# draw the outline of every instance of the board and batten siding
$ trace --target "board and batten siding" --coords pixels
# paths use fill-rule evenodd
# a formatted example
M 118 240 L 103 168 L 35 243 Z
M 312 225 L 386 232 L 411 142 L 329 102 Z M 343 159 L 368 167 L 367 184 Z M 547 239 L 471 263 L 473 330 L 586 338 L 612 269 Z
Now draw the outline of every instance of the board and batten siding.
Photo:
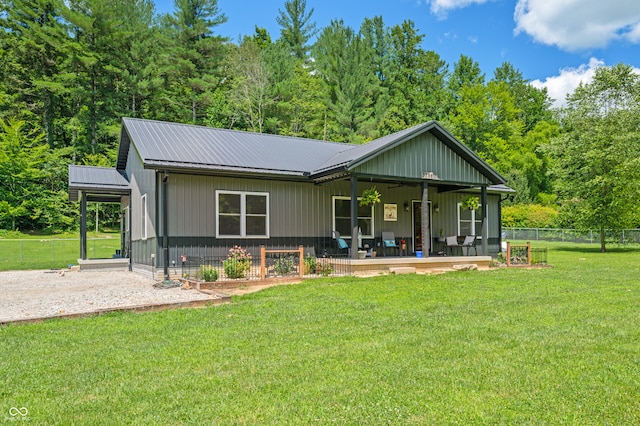
M 424 172 L 434 173 L 441 181 L 464 183 L 474 185 L 488 185 L 492 183 L 474 167 L 442 142 L 437 137 L 430 133 L 424 133 L 415 138 L 379 155 L 356 168 L 355 172 L 369 175 L 392 176 L 400 178 L 406 178 L 421 179 Z
M 146 194 L 148 219 L 147 228 L 147 239 L 155 238 L 157 234 L 156 229 L 156 193 L 155 189 L 156 183 L 156 172 L 151 170 L 145 170 L 139 157 L 132 143 L 129 148 L 129 154 L 127 158 L 126 173 L 130 178 L 132 218 L 131 219 L 131 234 L 133 241 L 142 239 L 142 231 L 141 198 L 143 194 Z
M 216 190 L 254 192 L 264 192 L 269 194 L 269 224 L 271 237 L 330 237 L 333 229 L 333 197 L 350 197 L 350 181 L 339 181 L 318 185 L 310 183 L 174 174 L 169 176 L 168 186 L 169 236 L 212 237 L 216 234 L 216 221 L 215 202 Z M 394 185 L 359 182 L 358 193 L 374 185 L 382 195 L 381 203 L 374 207 L 374 232 L 378 238 L 382 231 L 392 231 L 401 236 L 408 236 L 411 231 L 411 211 L 404 211 L 404 204 L 420 198 L 420 190 L 414 187 L 398 187 Z M 383 207 L 385 203 L 398 205 L 398 220 L 393 222 L 383 222 Z

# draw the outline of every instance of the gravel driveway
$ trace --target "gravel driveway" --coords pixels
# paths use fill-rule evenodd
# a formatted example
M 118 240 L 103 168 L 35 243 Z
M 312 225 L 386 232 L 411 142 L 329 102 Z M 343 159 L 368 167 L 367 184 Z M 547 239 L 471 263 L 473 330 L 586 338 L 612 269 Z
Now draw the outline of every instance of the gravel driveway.
M 180 288 L 156 288 L 151 278 L 134 272 L 118 271 L 81 271 L 63 270 L 64 274 L 58 271 L 38 271 L 12 271 L 0 272 L 0 323 L 19 320 L 25 320 L 94 312 L 112 309 L 197 301 L 214 299 L 214 297 L 194 290 L 184 290 Z

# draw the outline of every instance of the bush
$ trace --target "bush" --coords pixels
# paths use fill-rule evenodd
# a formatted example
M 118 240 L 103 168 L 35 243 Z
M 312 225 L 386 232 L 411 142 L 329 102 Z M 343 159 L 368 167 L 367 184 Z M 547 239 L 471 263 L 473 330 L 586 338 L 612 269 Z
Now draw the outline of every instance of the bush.
M 291 272 L 294 267 L 294 263 L 293 259 L 289 256 L 284 256 L 286 257 L 281 257 L 276 260 L 275 265 L 275 270 L 277 274 L 281 275 L 285 275 Z
M 218 280 L 218 270 L 213 267 L 214 266 L 206 265 L 202 265 L 201 272 L 202 277 L 203 281 L 208 282 L 214 282 Z
M 307 254 L 307 255 L 304 259 L 304 273 L 307 274 L 315 274 L 316 272 L 317 266 L 318 264 L 317 259 L 309 254 Z
M 558 210 L 553 207 L 534 204 L 516 204 L 518 205 L 504 206 L 502 209 L 502 227 L 533 228 L 550 228 L 556 226 L 558 215 Z
M 234 246 L 229 252 L 227 259 L 223 261 L 223 268 L 227 277 L 234 279 L 245 277 L 245 273 L 249 271 L 252 263 L 252 257 L 250 253 L 238 246 Z

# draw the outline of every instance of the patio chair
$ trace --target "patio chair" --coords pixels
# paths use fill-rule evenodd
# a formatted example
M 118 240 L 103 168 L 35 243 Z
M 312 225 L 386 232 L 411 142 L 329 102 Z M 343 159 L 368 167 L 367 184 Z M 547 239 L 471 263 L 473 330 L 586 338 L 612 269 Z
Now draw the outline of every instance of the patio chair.
M 350 247 L 348 243 L 347 243 L 345 239 L 341 238 L 340 233 L 334 230 L 333 234 L 333 238 L 336 240 L 339 251 L 340 252 L 341 252 L 346 249 L 347 254 L 350 254 Z
M 459 248 L 463 247 L 458 243 L 458 237 L 456 236 L 448 236 L 450 237 L 446 237 L 446 249 L 452 256 L 453 254 L 454 248 Z
M 393 249 L 391 250 L 395 249 L 399 252 L 397 253 L 400 254 L 400 247 L 397 243 L 393 232 L 382 232 L 382 240 L 383 256 L 386 256 L 386 248 Z
M 476 257 L 477 255 L 477 248 L 475 244 L 476 240 L 476 236 L 474 235 L 469 235 L 465 237 L 464 241 L 461 246 L 462 247 L 466 247 L 467 249 L 467 255 L 470 255 L 470 249 L 473 248 L 475 252 Z

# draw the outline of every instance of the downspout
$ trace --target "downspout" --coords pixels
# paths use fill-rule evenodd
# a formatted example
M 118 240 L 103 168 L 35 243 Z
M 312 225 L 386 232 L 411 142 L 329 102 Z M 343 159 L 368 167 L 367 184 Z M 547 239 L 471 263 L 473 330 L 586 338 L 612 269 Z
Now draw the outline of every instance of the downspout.
M 170 278 L 169 275 L 169 261 L 168 238 L 168 204 L 167 197 L 168 175 L 166 171 L 162 177 L 162 240 L 164 281 L 168 282 Z

